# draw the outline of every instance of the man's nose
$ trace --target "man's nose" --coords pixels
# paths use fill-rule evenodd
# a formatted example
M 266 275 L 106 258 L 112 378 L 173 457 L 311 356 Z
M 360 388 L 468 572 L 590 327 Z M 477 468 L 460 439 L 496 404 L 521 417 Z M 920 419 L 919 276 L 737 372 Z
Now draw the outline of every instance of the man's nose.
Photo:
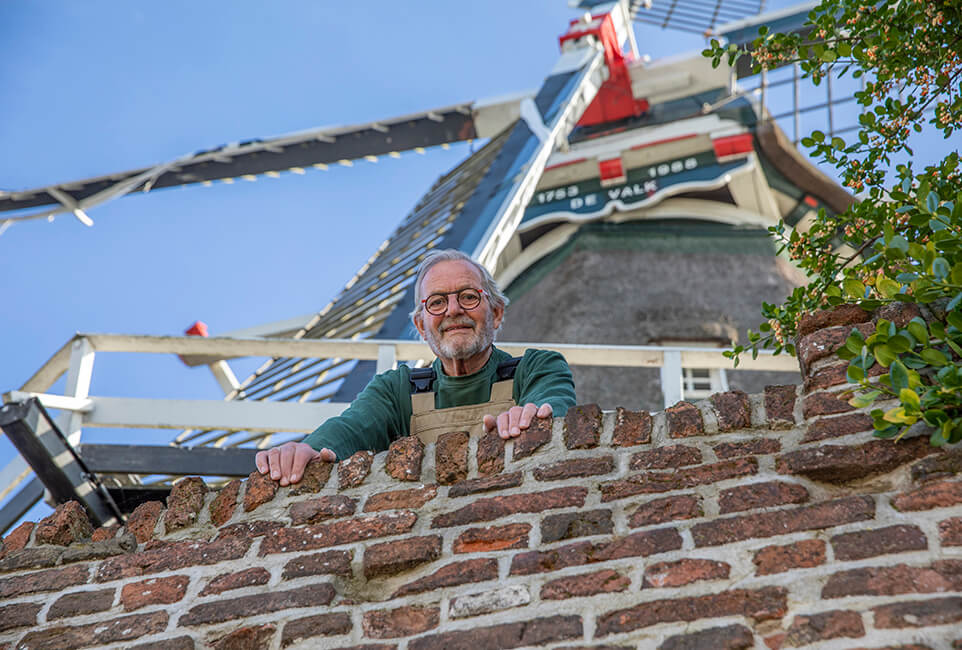
M 457 314 L 463 312 L 463 310 L 459 302 L 457 294 L 449 294 L 447 297 L 448 300 L 446 310 L 446 314 Z

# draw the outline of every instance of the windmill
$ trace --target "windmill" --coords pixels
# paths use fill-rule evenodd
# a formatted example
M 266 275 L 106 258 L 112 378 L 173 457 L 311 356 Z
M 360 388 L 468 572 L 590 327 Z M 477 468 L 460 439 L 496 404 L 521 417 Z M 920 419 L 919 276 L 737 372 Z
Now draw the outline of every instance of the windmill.
M 678 253 L 678 242 L 697 243 L 688 258 L 668 257 L 672 276 L 721 239 L 766 263 L 744 277 L 766 280 L 772 296 L 785 289 L 772 255 L 759 244 L 762 226 L 781 218 L 796 223 L 817 207 L 842 208 L 850 198 L 791 152 L 790 144 L 756 107 L 752 95 L 734 92 L 729 71 L 714 71 L 701 59 L 647 63 L 631 56 L 631 17 L 699 30 L 762 8 L 756 5 L 733 12 L 720 2 L 678 3 L 646 9 L 637 4 L 583 2 L 579 8 L 590 15 L 577 17 L 560 39 L 562 54 L 538 92 L 498 102 L 461 104 L 342 129 L 316 129 L 269 140 L 238 142 L 151 167 L 83 181 L 0 196 L 0 210 L 15 211 L 20 219 L 40 219 L 65 212 L 84 222 L 97 203 L 131 192 L 323 166 L 472 138 L 488 140 L 472 157 L 441 178 L 334 300 L 306 320 L 258 330 L 257 334 L 305 340 L 364 338 L 412 339 L 406 316 L 413 267 L 428 248 L 453 246 L 469 252 L 494 271 L 516 302 L 502 338 L 513 340 L 718 345 L 744 326 L 719 304 L 699 305 L 697 314 L 684 300 L 666 294 L 660 304 L 641 341 L 626 340 L 625 334 L 645 304 L 622 310 L 628 322 L 606 324 L 581 317 L 568 329 L 543 318 L 547 308 L 534 299 L 578 278 L 583 291 L 569 300 L 597 315 L 618 296 L 632 293 L 613 282 L 595 297 L 603 302 L 591 309 L 584 289 L 624 268 L 630 252 L 659 255 Z M 373 361 L 287 356 L 273 358 L 242 382 L 235 382 L 219 365 L 230 400 L 243 401 L 343 402 L 355 394 L 375 369 Z M 177 444 L 234 447 L 265 436 L 199 428 L 181 433 Z M 599 376 L 586 369 L 578 379 L 591 400 L 605 401 Z M 722 387 L 727 378 L 719 372 L 677 378 L 706 389 Z M 689 277 L 715 278 L 722 267 L 688 268 Z M 593 339 L 576 329 L 594 323 Z M 637 386 L 649 380 L 643 376 L 623 382 Z M 679 323 L 698 323 L 692 331 L 681 331 Z M 719 298 L 718 290 L 701 291 L 705 298 Z M 210 362 L 193 354 L 187 363 Z M 614 394 L 605 405 L 625 400 Z

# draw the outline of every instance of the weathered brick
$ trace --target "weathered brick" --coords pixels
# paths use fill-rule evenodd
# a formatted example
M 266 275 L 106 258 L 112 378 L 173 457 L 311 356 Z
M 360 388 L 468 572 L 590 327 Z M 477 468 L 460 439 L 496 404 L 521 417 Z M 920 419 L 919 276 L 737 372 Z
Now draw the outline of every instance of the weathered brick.
M 465 531 L 455 539 L 452 549 L 454 553 L 466 553 L 485 552 L 528 547 L 528 535 L 531 528 L 531 524 L 510 524 L 508 525 L 469 529 Z
M 830 539 L 836 560 L 845 561 L 863 559 L 880 555 L 927 549 L 928 545 L 926 537 L 921 529 L 913 525 L 895 525 L 884 528 L 858 531 L 836 535 Z
M 443 632 L 439 634 L 420 637 L 410 641 L 407 647 L 411 650 L 476 650 L 480 648 L 501 648 L 506 649 L 527 646 L 539 646 L 555 641 L 578 638 L 584 634 L 581 618 L 577 616 L 553 616 L 526 621 L 458 631 Z
M 840 393 L 818 392 L 807 395 L 803 399 L 803 418 L 808 419 L 815 417 L 853 411 L 854 409 Z
M 397 480 L 412 481 L 420 481 L 421 469 L 425 448 L 423 443 L 415 436 L 407 436 L 391 442 L 385 461 L 385 470 L 389 476 Z
M 677 587 L 704 580 L 728 579 L 730 571 L 730 565 L 724 562 L 705 559 L 687 558 L 677 561 L 656 563 L 646 566 L 642 587 L 654 588 Z
M 821 598 L 836 598 L 857 595 L 893 595 L 909 593 L 926 593 L 962 590 L 962 560 L 945 560 L 933 562 L 929 567 L 918 567 L 901 564 L 892 566 L 859 568 L 840 572 L 831 575 L 822 590 Z
M 938 625 L 957 624 L 962 622 L 962 596 L 947 597 L 883 605 L 873 608 L 875 627 L 881 629 L 904 628 L 918 628 Z
M 199 604 L 194 606 L 180 618 L 179 625 L 184 626 L 202 625 L 240 619 L 287 609 L 303 607 L 310 607 L 314 608 L 330 604 L 335 594 L 334 588 L 329 584 L 312 584 L 284 591 L 276 591 Z
M 451 486 L 448 491 L 448 498 L 456 498 L 468 495 L 484 492 L 504 489 L 521 486 L 523 482 L 523 476 L 521 472 L 506 474 L 500 474 L 474 479 L 461 481 Z
M 691 530 L 696 546 L 700 547 L 721 545 L 752 538 L 762 538 L 808 530 L 827 528 L 839 525 L 874 518 L 875 504 L 872 498 L 867 496 L 853 496 L 796 508 L 725 518 L 694 525 Z
M 600 487 L 603 502 L 610 501 L 640 494 L 649 494 L 684 489 L 757 473 L 758 466 L 757 459 L 753 457 L 745 457 L 711 464 L 688 468 L 679 469 L 672 472 L 647 472 L 630 476 L 625 479 L 602 483 Z
M 462 481 L 467 478 L 468 468 L 468 451 L 469 433 L 464 431 L 444 433 L 438 438 L 435 449 L 435 465 L 437 482 L 444 485 L 448 485 Z
M 418 509 L 437 495 L 437 487 L 433 485 L 381 493 L 370 496 L 365 504 L 364 512 L 375 512 L 394 509 Z
M 710 400 L 716 414 L 720 432 L 727 432 L 750 427 L 750 415 L 751 411 L 748 396 L 745 392 L 736 390 L 711 395 Z
M 868 322 L 872 317 L 872 312 L 867 311 L 855 304 L 843 304 L 803 315 L 799 321 L 797 329 L 799 336 L 805 336 L 815 331 L 830 327 L 851 325 Z
M 815 539 L 784 545 L 774 545 L 763 548 L 756 552 L 753 558 L 753 562 L 756 567 L 756 575 L 768 575 L 775 574 L 798 568 L 810 568 L 824 564 L 826 559 L 826 544 L 824 540 Z
M 795 616 L 785 638 L 785 643 L 790 646 L 801 646 L 837 638 L 858 638 L 865 635 L 865 631 L 860 614 L 854 611 L 835 610 L 816 614 Z
M 874 313 L 875 319 L 884 319 L 893 322 L 896 326 L 901 328 L 906 326 L 913 318 L 923 318 L 922 313 L 918 305 L 911 303 L 892 302 L 894 303 L 885 304 L 877 308 Z
M 824 418 L 816 420 L 810 423 L 802 440 L 802 444 L 814 442 L 832 438 L 836 438 L 873 430 L 873 422 L 871 417 L 863 413 L 853 413 L 834 417 Z
M 292 528 L 282 528 L 263 540 L 260 549 L 260 556 L 278 553 L 302 551 L 355 542 L 363 540 L 408 532 L 413 526 L 417 518 L 415 513 L 408 511 L 399 511 L 363 518 L 358 518 L 330 523 Z
M 29 547 L 9 552 L 0 560 L 0 573 L 27 569 L 51 567 L 57 565 L 65 550 L 64 547 L 44 546 L 38 547 Z
M 565 416 L 564 437 L 565 444 L 568 449 L 582 449 L 598 447 L 602 426 L 602 411 L 596 403 L 588 405 L 580 405 L 570 408 Z
M 215 595 L 231 590 L 245 587 L 266 584 L 270 578 L 270 573 L 262 567 L 253 567 L 251 568 L 228 574 L 218 576 L 211 579 L 200 593 L 200 596 Z
M 167 500 L 167 509 L 164 515 L 164 524 L 166 533 L 170 533 L 188 526 L 192 525 L 196 522 L 204 503 L 207 487 L 203 480 L 199 477 L 193 476 L 178 480 L 173 486 Z
M 751 631 L 743 625 L 736 624 L 724 627 L 711 628 L 687 634 L 672 636 L 667 639 L 659 646 L 657 650 L 742 650 L 755 647 L 754 637 Z
M 719 496 L 719 506 L 722 514 L 781 505 L 803 503 L 809 500 L 809 494 L 806 488 L 802 485 L 780 481 L 769 481 L 761 483 L 755 483 L 722 490 Z
M 350 578 L 352 574 L 351 564 L 353 556 L 351 552 L 342 550 L 333 550 L 310 555 L 300 556 L 289 561 L 285 566 L 281 577 L 286 580 L 307 576 L 320 575 L 336 575 Z
M 42 604 L 26 603 L 19 603 L 14 605 L 0 606 L 0 632 L 2 632 L 20 627 L 35 626 L 37 622 L 37 615 L 42 607 Z
M 6 599 L 21 595 L 41 592 L 58 591 L 70 586 L 86 583 L 89 576 L 89 568 L 84 565 L 75 565 L 66 568 L 58 569 L 52 569 L 14 576 L 0 580 L 0 599 Z
M 477 558 L 448 564 L 429 575 L 402 586 L 390 598 L 395 598 L 458 585 L 497 579 L 498 575 L 497 561 L 495 559 Z
M 139 504 L 128 517 L 126 524 L 127 530 L 133 534 L 139 543 L 145 543 L 153 539 L 156 526 L 164 507 L 162 502 L 158 501 L 151 501 Z
M 478 473 L 483 476 L 490 476 L 504 471 L 505 455 L 505 445 L 506 441 L 500 437 L 496 431 L 492 431 L 483 435 L 478 439 L 476 456 L 478 468 Z
M 675 468 L 702 463 L 702 453 L 698 448 L 684 445 L 670 445 L 646 451 L 636 453 L 632 455 L 629 464 L 630 470 L 647 470 Z
M 365 637 L 379 639 L 403 637 L 415 635 L 436 628 L 440 620 L 440 611 L 438 607 L 424 606 L 408 606 L 387 610 L 374 610 L 364 613 L 362 624 Z
M 138 582 L 125 584 L 121 592 L 121 601 L 125 611 L 133 611 L 149 605 L 177 603 L 185 594 L 189 581 L 189 576 L 171 576 L 162 578 L 153 578 Z
M 541 525 L 541 543 L 549 543 L 562 540 L 602 534 L 610 534 L 613 530 L 612 514 L 610 510 L 595 510 L 591 511 L 579 511 L 545 516 Z
M 195 644 L 193 638 L 187 635 L 178 637 L 169 638 L 137 645 L 133 646 L 126 646 L 131 650 L 195 650 Z
M 583 506 L 588 490 L 582 487 L 566 487 L 528 494 L 515 494 L 479 499 L 457 510 L 436 516 L 430 525 L 433 529 L 492 520 L 519 513 L 540 512 L 551 509 Z
M 528 429 L 522 431 L 521 435 L 513 440 L 512 460 L 515 461 L 532 455 L 539 449 L 550 441 L 552 437 L 553 417 L 541 418 L 535 416 L 532 420 Z
M 36 527 L 35 536 L 35 544 L 49 544 L 66 546 L 74 542 L 90 538 L 93 528 L 85 509 L 77 501 L 70 501 L 58 505 L 53 513 L 39 522 Z
M 541 589 L 541 599 L 546 600 L 559 600 L 568 598 L 589 596 L 604 593 L 623 592 L 629 587 L 630 580 L 626 577 L 613 570 L 603 570 L 597 572 L 562 578 L 547 582 Z
M 511 561 L 510 575 L 526 575 L 558 570 L 563 568 L 632 557 L 644 557 L 681 548 L 683 539 L 673 527 L 639 532 L 601 543 L 579 542 L 546 551 L 530 551 L 516 555 Z
M 787 592 L 784 588 L 766 587 L 758 590 L 739 589 L 709 595 L 644 602 L 633 607 L 612 611 L 598 617 L 596 632 L 598 637 L 630 631 L 662 623 L 741 615 L 761 621 L 779 618 L 787 612 Z
M 456 597 L 451 599 L 449 609 L 449 617 L 454 618 L 461 618 L 481 615 L 506 609 L 527 605 L 531 599 L 529 590 L 526 585 L 514 585 Z
M 802 475 L 814 480 L 837 484 L 886 473 L 904 464 L 934 452 L 927 438 L 913 438 L 896 444 L 886 440 L 874 440 L 861 445 L 823 445 L 813 448 L 786 453 L 776 458 L 776 471 L 783 474 Z
M 328 519 L 348 516 L 354 514 L 358 500 L 341 495 L 326 495 L 321 497 L 297 502 L 291 506 L 290 513 L 292 525 L 314 524 Z
M 767 422 L 770 429 L 780 429 L 789 428 L 795 424 L 794 410 L 796 398 L 796 385 L 769 385 L 764 388 L 764 405 L 766 413 Z
M 129 615 L 114 619 L 78 626 L 58 626 L 28 633 L 18 643 L 18 648 L 57 648 L 61 650 L 103 645 L 136 639 L 163 631 L 169 622 L 167 612 L 156 611 L 151 613 Z
M 938 529 L 942 546 L 962 546 L 962 517 L 955 517 L 939 522 Z
M 318 493 L 324 488 L 328 481 L 333 470 L 335 463 L 323 460 L 319 457 L 313 459 L 306 465 L 304 474 L 299 482 L 290 487 L 289 495 L 295 496 Z
M 675 405 L 665 410 L 670 438 L 678 438 L 694 436 L 699 436 L 704 434 L 704 425 L 701 413 L 695 405 L 688 402 L 680 402 Z
M 612 446 L 619 447 L 632 446 L 650 443 L 652 428 L 652 417 L 648 411 L 630 411 L 618 406 L 616 410 L 614 429 L 612 439 Z
M 271 534 L 285 525 L 280 521 L 272 520 L 255 520 L 253 521 L 243 521 L 233 524 L 221 528 L 216 538 L 218 541 L 230 538 L 234 538 L 251 539 Z
M 796 350 L 803 377 L 807 376 L 809 369 L 814 362 L 832 355 L 843 345 L 853 329 L 857 329 L 866 337 L 876 332 L 874 326 L 869 323 L 861 323 L 860 324 L 835 326 L 820 329 L 809 334 L 800 336 L 797 340 Z
M 233 515 L 236 508 L 241 482 L 239 479 L 233 479 L 221 488 L 210 504 L 208 509 L 211 522 L 216 526 L 220 527 L 228 521 Z
M 927 510 L 937 508 L 950 507 L 962 503 L 962 481 L 942 481 L 944 482 L 931 483 L 909 492 L 897 495 L 891 499 L 892 506 L 901 512 Z
M 24 521 L 3 538 L 2 550 L 0 550 L 0 559 L 10 552 L 20 550 L 26 547 L 35 526 L 34 522 Z
M 365 577 L 369 579 L 379 576 L 394 575 L 435 560 L 440 556 L 442 540 L 441 536 L 428 536 L 403 539 L 385 543 L 371 545 L 366 548 L 363 559 L 364 573 Z
M 250 512 L 273 499 L 279 487 L 278 482 L 270 478 L 269 474 L 262 475 L 256 470 L 250 474 L 248 478 L 244 495 L 244 512 Z
M 276 631 L 275 624 L 265 624 L 254 626 L 247 626 L 233 631 L 217 639 L 211 646 L 216 650 L 257 650 L 269 647 Z
M 633 528 L 664 523 L 670 521 L 688 519 L 704 516 L 698 495 L 688 494 L 655 499 L 641 504 L 630 516 L 628 521 L 629 527 Z
M 937 454 L 924 459 L 914 464 L 911 469 L 911 474 L 913 481 L 920 483 L 951 477 L 962 473 L 962 447 L 943 448 Z
M 763 455 L 777 453 L 781 450 L 781 445 L 778 440 L 767 438 L 759 438 L 746 441 L 722 443 L 713 447 L 714 452 L 719 459 L 724 459 L 749 455 Z
M 610 456 L 581 458 L 553 463 L 535 468 L 533 473 L 535 478 L 540 481 L 547 481 L 562 480 L 611 473 L 614 469 L 614 459 Z
M 111 608 L 113 604 L 115 589 L 111 589 L 80 591 L 62 595 L 52 604 L 47 614 L 47 621 L 55 619 L 104 611 Z
M 358 486 L 366 479 L 370 472 L 372 467 L 374 454 L 370 451 L 364 451 L 357 452 L 349 458 L 338 463 L 338 473 L 339 489 L 343 490 Z
M 137 548 L 137 542 L 133 535 L 125 534 L 118 537 L 97 542 L 91 541 L 75 542 L 64 550 L 60 560 L 64 564 L 80 561 L 87 561 L 105 558 L 132 552 Z
M 284 625 L 280 647 L 286 647 L 303 640 L 323 636 L 329 636 L 346 634 L 352 631 L 352 624 L 350 614 L 345 612 L 312 615 L 292 620 Z
M 210 542 L 196 541 L 164 542 L 154 542 L 142 551 L 105 560 L 97 570 L 95 580 L 100 583 L 120 578 L 126 578 L 164 571 L 176 570 L 191 566 L 208 565 L 223 561 L 238 559 L 246 553 L 251 544 L 251 540 L 238 537 L 231 537 Z

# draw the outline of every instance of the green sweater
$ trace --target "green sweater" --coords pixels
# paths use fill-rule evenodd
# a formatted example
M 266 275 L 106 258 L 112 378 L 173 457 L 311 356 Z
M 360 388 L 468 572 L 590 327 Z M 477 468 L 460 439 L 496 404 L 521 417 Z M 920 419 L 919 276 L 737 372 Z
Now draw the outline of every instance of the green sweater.
M 401 365 L 396 369 L 376 375 L 343 414 L 326 421 L 303 440 L 315 449 L 330 448 L 341 461 L 362 450 L 382 451 L 387 449 L 392 441 L 408 435 L 412 408 L 408 365 Z M 563 356 L 551 351 L 528 349 L 517 367 L 514 379 L 513 398 L 518 405 L 550 403 L 554 416 L 564 416 L 570 406 L 575 404 L 574 384 L 570 370 Z M 495 348 L 484 368 L 473 374 L 464 376 L 447 376 L 437 358 L 432 364 L 437 376 L 432 386 L 435 396 L 435 408 L 445 408 L 483 403 L 490 400 L 491 386 L 497 379 L 496 371 L 499 364 L 510 358 L 509 354 Z

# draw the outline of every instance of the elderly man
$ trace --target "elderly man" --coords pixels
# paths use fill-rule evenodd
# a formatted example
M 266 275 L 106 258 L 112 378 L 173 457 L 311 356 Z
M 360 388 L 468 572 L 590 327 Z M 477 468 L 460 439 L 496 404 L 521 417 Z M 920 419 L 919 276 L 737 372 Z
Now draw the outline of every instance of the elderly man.
M 383 451 L 395 439 L 414 434 L 427 443 L 435 441 L 440 433 L 467 429 L 475 434 L 496 429 L 502 438 L 515 437 L 530 426 L 533 417 L 563 416 L 575 400 L 573 379 L 564 358 L 556 352 L 528 349 L 519 361 L 493 346 L 495 335 L 501 325 L 507 300 L 486 269 L 461 252 L 453 249 L 430 253 L 420 266 L 415 285 L 415 305 L 411 315 L 413 323 L 437 357 L 430 368 L 412 369 L 404 365 L 376 376 L 340 416 L 329 419 L 301 442 L 289 442 L 256 455 L 257 470 L 286 485 L 300 481 L 308 461 L 318 457 L 330 462 L 346 459 L 359 450 Z

